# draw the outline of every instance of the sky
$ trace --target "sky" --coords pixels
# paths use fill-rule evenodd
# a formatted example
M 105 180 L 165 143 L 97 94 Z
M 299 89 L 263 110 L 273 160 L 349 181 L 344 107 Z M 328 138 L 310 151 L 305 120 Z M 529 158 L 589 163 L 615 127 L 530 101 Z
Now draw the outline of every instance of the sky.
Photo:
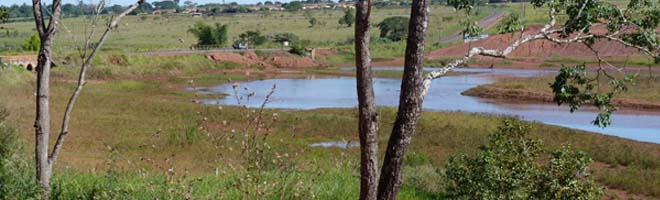
M 15 4 L 19 5 L 24 3 L 29 5 L 33 1 L 29 0 L 0 0 L 0 5 L 7 6 Z M 106 0 L 107 3 L 111 5 L 117 4 L 122 5 L 128 5 L 136 2 L 136 0 Z M 225 3 L 236 2 L 240 4 L 253 4 L 259 2 L 263 2 L 267 0 L 225 0 Z M 214 3 L 222 3 L 222 0 L 191 0 L 194 2 L 199 4 Z M 63 3 L 71 3 L 75 4 L 80 0 L 63 0 Z M 49 4 L 53 1 L 51 0 L 42 0 L 43 3 Z M 161 1 L 163 0 L 147 0 L 147 2 Z M 290 0 L 276 0 L 281 2 L 289 2 Z M 82 0 L 86 3 L 91 2 L 88 0 Z M 96 2 L 98 2 L 98 0 L 90 0 Z M 182 3 L 186 0 L 181 0 Z M 272 2 L 277 1 L 275 0 L 271 0 Z

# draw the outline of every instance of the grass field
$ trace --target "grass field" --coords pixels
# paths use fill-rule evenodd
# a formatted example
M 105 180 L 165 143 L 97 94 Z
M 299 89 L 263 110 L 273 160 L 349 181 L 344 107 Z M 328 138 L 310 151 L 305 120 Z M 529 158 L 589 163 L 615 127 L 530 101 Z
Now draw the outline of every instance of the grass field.
M 311 10 L 312 15 L 320 21 L 319 25 L 310 28 L 304 12 L 270 12 L 194 18 L 187 15 L 159 15 L 127 16 L 121 23 L 118 30 L 113 32 L 105 45 L 104 50 L 123 52 L 148 51 L 164 49 L 187 49 L 196 42 L 194 36 L 186 31 L 195 23 L 201 21 L 208 24 L 219 23 L 229 25 L 229 36 L 231 41 L 241 33 L 251 30 L 257 30 L 267 35 L 285 32 L 291 32 L 306 40 L 310 40 L 314 47 L 330 47 L 347 46 L 352 47 L 353 28 L 339 25 L 337 21 L 343 14 L 343 10 Z M 67 53 L 73 52 L 83 43 L 85 34 L 90 28 L 86 24 L 88 17 L 64 18 L 55 42 L 55 51 Z M 462 18 L 462 13 L 456 12 L 451 8 L 443 6 L 433 6 L 431 10 L 431 22 L 429 26 L 428 41 L 435 41 L 460 30 L 459 22 Z M 3 24 L 5 28 L 2 32 L 10 32 L 11 36 L 0 32 L 0 50 L 4 52 L 11 52 L 19 50 L 23 40 L 34 33 L 34 21 Z M 372 15 L 372 37 L 377 39 L 379 32 L 375 25 L 387 17 L 396 16 L 409 16 L 409 9 L 399 8 L 375 9 Z M 476 17 L 481 18 L 490 13 L 482 12 Z M 102 26 L 98 26 L 97 34 L 101 33 Z M 276 43 L 264 46 L 279 47 Z
M 265 142 L 271 145 L 266 154 L 267 168 L 257 173 L 236 168 L 243 163 L 238 132 L 251 123 L 244 117 L 249 112 L 239 107 L 203 105 L 194 103 L 201 96 L 186 88 L 224 84 L 230 80 L 240 81 L 279 77 L 318 76 L 335 75 L 352 76 L 353 72 L 330 68 L 301 69 L 297 74 L 279 74 L 261 71 L 262 67 L 213 62 L 202 55 L 170 56 L 143 56 L 126 54 L 132 52 L 187 48 L 196 41 L 186 30 L 197 21 L 228 24 L 231 38 L 246 30 L 259 30 L 264 33 L 292 32 L 320 47 L 340 49 L 339 56 L 328 58 L 330 63 L 345 63 L 352 60 L 351 53 L 353 28 L 339 27 L 337 20 L 343 12 L 327 10 L 312 13 L 323 24 L 310 29 L 303 13 L 276 12 L 199 18 L 184 16 L 129 16 L 110 38 L 104 50 L 88 73 L 90 78 L 73 112 L 70 134 L 56 165 L 54 184 L 55 194 L 61 199 L 88 199 L 94 196 L 103 198 L 184 199 L 188 194 L 196 199 L 241 198 L 246 177 L 265 177 L 255 183 L 279 184 L 283 191 L 271 191 L 272 199 L 309 199 L 309 193 L 320 199 L 356 199 L 359 194 L 359 148 L 312 148 L 309 144 L 332 141 L 357 141 L 357 109 L 278 110 L 266 109 L 264 116 L 277 117 Z M 489 134 L 494 132 L 501 121 L 510 117 L 456 112 L 425 112 L 420 120 L 407 157 L 400 199 L 443 199 L 447 178 L 443 176 L 445 164 L 450 157 L 459 153 L 474 154 L 487 142 Z M 544 140 L 544 150 L 552 150 L 566 143 L 594 158 L 593 177 L 599 184 L 626 194 L 660 199 L 660 145 L 640 142 L 526 121 L 532 128 L 532 136 Z M 34 109 L 34 74 L 18 68 L 0 70 L 0 107 L 7 107 L 11 114 L 7 121 L 17 128 L 21 139 L 27 141 L 19 159 L 27 163 L 33 162 L 32 156 Z M 74 87 L 75 68 L 63 66 L 54 68 L 51 92 L 52 127 L 57 128 L 66 101 Z M 84 17 L 65 19 L 56 42 L 58 57 L 72 65 L 77 63 L 71 56 L 82 39 Z M 460 30 L 459 22 L 464 16 L 448 7 L 433 6 L 428 43 Z M 490 5 L 479 14 L 479 18 L 488 15 L 487 9 L 500 9 L 509 12 L 522 12 L 527 24 L 538 24 L 546 21 L 546 11 L 523 4 L 513 3 Z M 658 80 L 642 76 L 626 97 L 656 101 L 660 99 Z M 0 49 L 14 51 L 31 33 L 33 24 L 29 21 L 4 25 L 11 31 L 19 31 L 16 37 L 0 37 Z M 550 77 L 505 80 L 493 85 L 500 87 L 549 92 Z M 396 108 L 380 107 L 381 121 L 379 143 L 381 159 L 396 115 Z M 386 43 L 374 42 L 374 58 L 400 57 L 405 46 L 404 42 Z M 408 9 L 375 9 L 372 22 L 377 23 L 386 17 L 408 15 Z M 402 72 L 376 71 L 376 77 L 400 77 Z M 32 171 L 22 167 L 17 176 L 29 177 Z M 282 168 L 275 160 L 283 158 L 292 168 Z M 556 58 L 546 61 L 552 63 L 566 61 Z M 229 98 L 225 96 L 203 96 L 203 98 Z M 372 28 L 373 37 L 377 37 L 378 29 Z M 253 70 L 252 75 L 246 75 L 243 70 Z M 437 60 L 429 64 L 438 64 L 445 61 Z

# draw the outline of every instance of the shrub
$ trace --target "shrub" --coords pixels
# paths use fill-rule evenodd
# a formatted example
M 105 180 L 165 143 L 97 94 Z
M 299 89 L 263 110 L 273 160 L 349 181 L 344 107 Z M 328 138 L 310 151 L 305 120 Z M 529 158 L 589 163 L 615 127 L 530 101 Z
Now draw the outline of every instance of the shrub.
M 12 127 L 5 123 L 5 119 L 9 114 L 6 109 L 0 107 L 0 199 L 31 199 L 38 198 L 39 192 L 40 191 L 34 177 L 34 170 L 28 163 L 26 159 L 27 155 L 21 155 L 24 151 L 22 142 L 19 138 L 17 131 Z
M 303 2 L 297 1 L 292 1 L 292 2 L 284 4 L 283 5 L 286 11 L 293 12 L 295 12 L 303 9 L 304 5 Z
M 387 38 L 392 41 L 399 41 L 407 37 L 408 29 L 408 23 L 409 19 L 406 17 L 397 16 L 395 17 L 389 17 L 385 19 L 377 25 L 380 30 L 380 38 Z
M 6 8 L 2 7 L 0 7 L 0 24 L 6 22 L 8 20 L 9 16 L 8 10 Z
M 277 33 L 273 35 L 273 42 L 280 43 L 287 41 L 291 43 L 295 43 L 299 41 L 299 37 L 293 33 Z
M 505 18 L 499 23 L 497 27 L 498 33 L 502 34 L 505 33 L 511 33 L 519 31 L 521 31 L 524 29 L 524 25 L 522 21 L 521 20 L 519 15 L 515 13 L 512 13 Z
M 355 13 L 353 9 L 347 9 L 344 11 L 344 15 L 339 19 L 338 23 L 341 25 L 346 25 L 350 28 L 355 21 Z
M 38 51 L 40 48 L 40 44 L 41 44 L 39 35 L 37 34 L 39 33 L 35 33 L 35 34 L 28 38 L 24 40 L 22 47 L 24 51 Z
M 310 42 L 311 41 L 306 40 L 302 40 L 296 42 L 291 45 L 291 49 L 289 51 L 290 53 L 295 54 L 300 56 L 304 56 L 307 54 L 307 50 L 306 50 Z
M 519 121 L 505 120 L 497 132 L 490 136 L 490 141 L 487 146 L 483 147 L 480 153 L 474 157 L 463 155 L 452 157 L 446 167 L 446 175 L 449 180 L 448 194 L 452 196 L 463 199 L 601 199 L 602 189 L 590 180 L 585 179 L 588 175 L 587 168 L 592 160 L 584 152 L 572 152 L 568 146 L 552 152 L 548 165 L 541 165 L 540 156 L 542 152 L 541 141 L 536 139 L 532 139 L 528 137 L 530 126 L 526 125 Z
M 202 22 L 197 22 L 194 26 L 187 31 L 191 33 L 197 37 L 198 41 L 197 45 L 225 45 L 228 38 L 228 25 L 222 25 L 218 23 L 215 24 L 215 28 Z

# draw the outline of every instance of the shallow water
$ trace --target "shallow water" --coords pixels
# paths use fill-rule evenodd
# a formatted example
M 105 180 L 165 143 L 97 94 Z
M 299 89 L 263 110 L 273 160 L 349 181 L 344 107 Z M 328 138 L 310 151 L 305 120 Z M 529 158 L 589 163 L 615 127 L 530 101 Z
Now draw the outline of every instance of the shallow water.
M 660 143 L 660 113 L 621 112 L 615 113 L 612 117 L 613 125 L 603 129 L 590 124 L 598 113 L 591 111 L 580 111 L 570 114 L 566 106 L 559 107 L 555 105 L 545 104 L 510 104 L 461 95 L 460 93 L 473 87 L 493 82 L 493 77 L 505 75 L 523 77 L 557 73 L 552 71 L 504 69 L 488 69 L 460 68 L 455 71 L 480 73 L 444 77 L 433 82 L 423 106 L 426 110 L 439 111 L 457 111 L 517 116 L 525 120 L 538 121 L 543 123 L 584 130 L 646 142 Z M 252 91 L 257 93 L 249 100 L 242 103 L 251 106 L 259 106 L 274 84 L 278 86 L 267 107 L 272 108 L 296 109 L 337 108 L 347 108 L 356 107 L 357 103 L 356 92 L 356 82 L 354 77 L 333 77 L 316 79 L 273 79 L 254 81 L 241 84 L 240 94 L 246 95 Z M 378 106 L 398 106 L 399 92 L 401 81 L 397 79 L 375 78 L 374 87 Z M 236 98 L 225 98 L 221 99 L 204 99 L 199 101 L 208 104 L 237 105 Z M 230 84 L 225 84 L 205 89 L 212 93 L 218 93 L 233 94 L 233 89 Z M 402 68 L 378 68 L 376 70 L 399 70 Z
M 333 141 L 329 142 L 322 142 L 311 144 L 310 147 L 323 147 L 328 148 L 333 147 L 345 149 L 351 148 L 358 147 L 360 146 L 359 142 L 355 141 L 347 141 L 349 142 L 343 141 Z

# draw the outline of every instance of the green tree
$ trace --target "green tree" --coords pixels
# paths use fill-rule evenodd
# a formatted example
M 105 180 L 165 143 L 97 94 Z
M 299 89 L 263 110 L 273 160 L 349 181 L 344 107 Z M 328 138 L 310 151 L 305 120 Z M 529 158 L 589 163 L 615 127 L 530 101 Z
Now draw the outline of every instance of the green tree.
M 7 21 L 9 17 L 9 13 L 7 9 L 3 7 L 0 7 L 0 24 L 5 23 Z
M 302 2 L 298 1 L 293 1 L 291 2 L 283 5 L 286 11 L 293 12 L 299 11 L 303 9 L 304 5 Z
M 38 33 L 36 33 L 24 40 L 22 46 L 23 50 L 28 51 L 38 51 L 40 47 L 41 41 Z
M 497 27 L 498 33 L 502 34 L 505 33 L 511 33 L 523 30 L 525 26 L 524 25 L 520 18 L 520 16 L 516 13 L 512 13 L 506 17 L 499 23 Z
M 165 0 L 167 1 L 157 1 L 152 3 L 155 8 L 158 9 L 174 9 L 178 8 L 178 4 L 173 1 L 169 1 Z
M 222 25 L 218 23 L 215 24 L 215 28 L 202 22 L 198 22 L 192 27 L 187 31 L 191 33 L 197 37 L 198 41 L 197 45 L 225 45 L 228 38 L 228 25 Z
M 346 25 L 349 27 L 351 27 L 355 22 L 355 11 L 352 9 L 348 9 L 344 10 L 344 15 L 339 19 L 338 23 L 341 25 Z
M 476 156 L 470 157 L 463 155 L 452 157 L 447 165 L 446 175 L 450 181 L 448 192 L 451 196 L 461 199 L 600 199 L 602 194 L 602 188 L 598 187 L 595 183 L 587 178 L 589 174 L 587 170 L 592 161 L 585 153 L 571 151 L 569 147 L 565 146 L 551 153 L 549 161 L 544 161 L 541 157 L 542 151 L 542 141 L 529 137 L 530 127 L 523 122 L 516 120 L 505 120 L 496 132 L 490 136 L 490 141 Z M 548 165 L 540 164 L 544 162 Z
M 407 17 L 398 16 L 394 17 L 389 17 L 385 19 L 380 23 L 376 26 L 380 29 L 380 38 L 387 38 L 393 41 L 399 41 L 406 38 L 408 31 L 408 23 L 409 19 Z
M 196 36 L 198 40 L 197 44 L 200 45 L 211 45 L 215 44 L 215 40 L 213 36 L 213 34 L 212 27 L 200 21 L 196 23 L 193 27 L 188 30 L 189 33 L 191 33 Z
M 261 45 L 267 41 L 267 39 L 265 36 L 261 35 L 260 31 L 256 30 L 258 31 L 247 31 L 239 35 L 239 39 L 234 43 L 241 43 L 248 47 L 252 45 L 256 46 Z
M 220 45 L 224 45 L 227 43 L 228 37 L 228 25 L 224 24 L 224 25 L 217 23 L 215 25 L 215 32 L 216 44 Z

